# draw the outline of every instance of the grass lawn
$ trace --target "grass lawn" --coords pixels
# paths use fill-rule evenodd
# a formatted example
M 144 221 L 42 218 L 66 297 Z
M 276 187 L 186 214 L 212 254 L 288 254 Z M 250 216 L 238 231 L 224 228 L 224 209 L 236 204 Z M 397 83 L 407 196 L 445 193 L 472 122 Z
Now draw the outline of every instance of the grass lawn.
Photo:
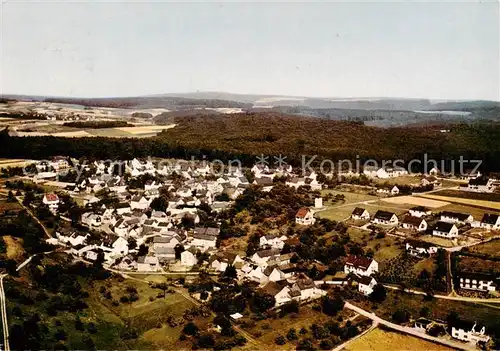
M 275 338 L 281 335 L 285 337 L 290 329 L 295 329 L 300 341 L 303 337 L 299 332 L 301 328 L 306 328 L 308 332 L 305 337 L 312 337 L 310 329 L 312 324 L 316 324 L 321 325 L 333 318 L 320 312 L 313 310 L 310 304 L 301 306 L 298 314 L 290 314 L 282 318 L 271 318 L 258 321 L 252 327 L 246 326 L 243 329 L 252 335 L 263 344 L 268 345 L 269 349 L 276 350 L 295 350 L 297 341 L 289 341 L 284 345 L 276 345 Z M 342 316 L 344 321 L 348 318 L 355 316 L 353 312 L 345 309 L 340 312 L 338 316 Z
M 477 200 L 489 201 L 500 202 L 500 193 L 478 193 L 466 191 L 456 190 L 443 190 L 438 192 L 434 193 L 435 195 L 453 197 Z
M 15 238 L 11 236 L 7 235 L 2 237 L 3 240 L 6 246 L 6 253 L 7 259 L 10 259 L 19 260 L 23 258 L 25 252 L 22 243 L 23 243 L 23 239 L 19 238 Z
M 492 257 L 500 257 L 500 239 L 495 239 L 488 242 L 473 246 L 469 248 L 469 251 L 488 255 Z
M 381 266 L 382 269 L 384 262 L 389 260 L 401 254 L 405 250 L 402 246 L 402 239 L 397 238 L 392 236 L 386 236 L 383 238 L 376 238 L 375 236 L 371 237 L 369 232 L 357 228 L 351 227 L 348 229 L 348 233 L 352 241 L 360 243 L 367 248 L 373 249 L 375 253 L 374 257 Z
M 372 217 L 378 210 L 382 210 L 396 213 L 397 215 L 401 215 L 406 212 L 410 208 L 414 206 L 406 204 L 395 204 L 386 202 L 382 200 L 376 200 L 378 201 L 366 204 L 354 204 L 338 205 L 323 211 L 317 212 L 317 215 L 321 218 L 327 218 L 333 220 L 340 221 L 348 219 L 356 207 L 360 207 L 365 208 L 369 212 Z
M 420 185 L 421 178 L 418 176 L 408 175 L 404 175 L 406 176 L 402 176 L 393 178 L 384 179 L 374 178 L 374 182 L 377 184 L 398 185 Z
M 367 351 L 403 350 L 421 351 L 434 350 L 452 350 L 454 349 L 438 344 L 437 344 L 412 336 L 391 331 L 388 331 L 377 328 L 372 330 L 360 338 L 349 344 L 343 350 L 356 351 L 360 350 Z
M 364 201 L 374 200 L 378 198 L 378 197 L 373 195 L 369 195 L 365 193 L 360 192 L 356 192 L 340 191 L 328 189 L 323 189 L 325 190 L 321 190 L 321 194 L 323 197 L 328 195 L 329 193 L 333 197 L 337 195 L 344 195 L 345 197 L 345 201 L 343 202 L 335 202 L 331 203 L 333 206 L 338 205 L 353 203 Z M 326 203 L 323 204 L 326 205 Z

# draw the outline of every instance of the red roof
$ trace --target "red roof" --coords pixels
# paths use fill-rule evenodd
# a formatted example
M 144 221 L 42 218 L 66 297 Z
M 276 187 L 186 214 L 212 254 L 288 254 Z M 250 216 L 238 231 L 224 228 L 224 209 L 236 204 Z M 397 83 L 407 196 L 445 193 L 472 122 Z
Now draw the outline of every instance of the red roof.
M 356 256 L 351 255 L 347 257 L 347 259 L 346 264 L 349 265 L 353 266 L 357 268 L 368 269 L 368 268 L 373 260 L 369 258 Z
M 58 194 L 48 193 L 50 194 L 46 194 L 45 197 L 47 200 L 48 201 L 58 201 L 59 199 L 57 195 Z
M 308 214 L 309 210 L 309 209 L 304 207 L 302 209 L 301 207 L 298 211 L 297 210 L 296 217 L 301 218 L 303 218 Z

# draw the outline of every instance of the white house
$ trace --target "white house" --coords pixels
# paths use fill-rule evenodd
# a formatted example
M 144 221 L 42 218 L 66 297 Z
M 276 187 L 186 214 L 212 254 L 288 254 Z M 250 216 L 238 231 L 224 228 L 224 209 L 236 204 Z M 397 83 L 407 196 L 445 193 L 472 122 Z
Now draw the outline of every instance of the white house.
M 364 208 L 356 207 L 353 211 L 351 215 L 351 218 L 354 220 L 368 220 L 370 219 L 370 215 L 368 211 L 365 209 Z
M 418 206 L 414 207 L 409 210 L 409 214 L 414 217 L 423 218 L 421 217 L 430 216 L 432 213 L 432 211 L 426 207 L 422 206 Z
M 373 259 L 365 257 L 356 256 L 350 255 L 347 259 L 344 266 L 344 272 L 347 274 L 352 273 L 356 274 L 360 276 L 369 276 L 378 271 L 378 262 Z
M 90 227 L 97 227 L 101 225 L 102 223 L 102 216 L 98 214 L 91 212 L 87 212 L 81 215 L 81 222 L 86 225 Z
M 160 270 L 160 266 L 158 258 L 155 256 L 142 256 L 137 258 L 137 270 L 140 271 L 153 272 L 158 271 Z
M 58 195 L 53 193 L 48 193 L 44 195 L 42 202 L 46 205 L 52 210 L 57 210 L 58 206 L 60 201 Z
M 118 237 L 113 243 L 112 245 L 113 251 L 114 254 L 125 255 L 128 253 L 128 241 L 126 240 L 122 237 Z
M 378 210 L 375 215 L 372 221 L 373 223 L 377 224 L 390 225 L 394 225 L 398 224 L 398 219 L 396 215 L 394 213 L 386 211 Z
M 214 248 L 216 247 L 216 243 L 217 237 L 215 236 L 203 234 L 194 233 L 191 237 L 191 245 L 199 248 L 203 251 L 204 251 L 210 248 Z
M 455 223 L 459 223 L 463 224 L 468 223 L 472 223 L 473 219 L 473 216 L 469 214 L 457 213 L 459 212 L 442 211 L 440 217 L 440 221 L 444 222 Z
M 262 266 L 266 265 L 267 261 L 273 257 L 281 255 L 280 254 L 280 250 L 276 249 L 266 249 L 268 250 L 264 250 L 258 251 L 252 255 L 251 260 L 253 262 L 260 266 Z
M 486 333 L 485 327 L 477 324 L 475 321 L 474 323 L 467 321 L 458 319 L 450 323 L 451 329 L 451 336 L 454 338 L 462 341 L 471 343 L 475 345 L 479 343 L 489 343 L 490 337 Z
M 181 254 L 181 263 L 182 265 L 187 267 L 191 267 L 197 264 L 196 251 L 197 250 L 193 247 L 192 247 L 187 250 L 183 251 Z
M 411 255 L 416 256 L 431 255 L 436 253 L 438 249 L 438 247 L 428 242 L 409 239 L 405 242 L 406 251 Z
M 496 188 L 497 187 L 493 185 L 494 181 L 485 177 L 477 177 L 479 178 L 470 179 L 467 185 L 468 186 L 462 187 L 461 185 L 460 189 L 462 190 L 474 192 L 485 193 L 493 193 Z
M 295 221 L 297 224 L 306 225 L 311 225 L 315 223 L 315 219 L 313 215 L 313 212 L 307 208 L 303 207 L 298 210 L 295 217 Z
M 441 222 L 437 222 L 434 228 L 432 233 L 433 235 L 450 239 L 457 238 L 458 236 L 458 228 L 454 225 L 456 224 L 452 223 L 440 221 Z
M 287 236 L 283 235 L 275 234 L 277 235 L 269 234 L 261 237 L 260 236 L 259 242 L 259 246 L 262 247 L 269 246 L 272 248 L 279 249 L 281 250 L 284 246 L 286 239 L 287 241 Z
M 500 229 L 500 216 L 496 214 L 489 214 L 485 213 L 480 223 L 481 228 L 491 229 L 495 230 Z
M 458 274 L 459 278 L 459 285 L 461 289 L 480 291 L 486 291 L 491 292 L 496 291 L 498 280 L 492 275 L 485 274 L 481 273 L 474 273 L 462 272 Z
M 428 225 L 425 219 L 417 217 L 410 216 L 406 216 L 403 220 L 401 224 L 403 228 L 411 230 L 413 230 L 421 232 L 426 231 L 428 227 Z
M 391 195 L 398 195 L 400 191 L 398 187 L 395 184 L 391 189 L 390 191 Z
M 144 210 L 148 208 L 150 204 L 150 202 L 146 197 L 137 195 L 139 196 L 132 197 L 130 204 L 131 209 L 137 209 Z
M 362 293 L 363 295 L 367 296 L 371 294 L 372 293 L 374 288 L 377 284 L 376 280 L 372 277 L 366 276 L 359 276 L 355 275 L 353 279 L 357 283 L 358 287 L 358 291 Z

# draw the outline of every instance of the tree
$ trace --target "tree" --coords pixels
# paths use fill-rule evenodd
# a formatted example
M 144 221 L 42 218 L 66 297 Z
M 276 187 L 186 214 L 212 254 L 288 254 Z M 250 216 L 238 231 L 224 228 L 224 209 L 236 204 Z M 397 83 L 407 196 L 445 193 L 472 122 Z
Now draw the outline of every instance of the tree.
M 128 249 L 131 250 L 135 249 L 137 246 L 137 242 L 133 237 L 129 237 L 127 240 L 128 244 Z
M 311 339 L 307 338 L 300 341 L 297 346 L 297 350 L 311 351 L 315 350 L 314 345 Z
M 16 199 L 12 191 L 10 190 L 9 189 L 7 200 L 7 202 L 16 202 Z
M 182 259 L 181 258 L 181 254 L 184 250 L 184 246 L 181 244 L 177 244 L 174 248 L 175 254 L 175 258 L 178 260 Z
M 138 256 L 145 256 L 147 255 L 149 251 L 148 247 L 144 244 L 139 245 Z
M 408 322 L 410 317 L 409 312 L 403 309 L 398 309 L 398 310 L 394 312 L 392 316 L 392 320 L 396 323 L 401 324 Z
M 236 268 L 232 265 L 228 265 L 225 270 L 223 274 L 224 277 L 235 279 L 237 278 L 237 273 Z
M 340 295 L 330 296 L 327 295 L 322 297 L 321 304 L 322 308 L 322 312 L 330 316 L 335 316 L 339 311 L 343 309 L 345 303 Z
M 323 350 L 329 350 L 333 349 L 334 345 L 334 343 L 329 339 L 324 339 L 326 340 L 322 340 L 320 344 L 320 348 Z
M 282 345 L 286 344 L 286 340 L 284 336 L 280 335 L 279 336 L 275 338 L 275 343 L 278 345 Z
M 163 297 L 166 298 L 166 293 L 169 287 L 167 283 L 166 282 L 162 282 L 162 283 L 157 284 L 154 286 L 158 289 L 162 290 L 163 292 Z
M 196 335 L 199 333 L 199 329 L 193 322 L 189 322 L 184 326 L 183 331 L 183 333 L 187 335 L 195 336 Z
M 376 302 L 381 303 L 386 299 L 387 293 L 387 292 L 385 288 L 382 284 L 377 284 L 373 289 L 372 293 L 369 296 L 372 301 Z
M 291 328 L 288 332 L 286 338 L 287 336 L 287 339 L 291 341 L 293 340 L 297 340 L 298 338 L 296 331 L 294 328 Z

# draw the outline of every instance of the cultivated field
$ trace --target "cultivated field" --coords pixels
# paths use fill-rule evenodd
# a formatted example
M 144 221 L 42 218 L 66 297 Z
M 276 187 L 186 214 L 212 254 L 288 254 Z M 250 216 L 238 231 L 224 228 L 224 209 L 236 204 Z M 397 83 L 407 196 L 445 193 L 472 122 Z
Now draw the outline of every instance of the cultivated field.
M 500 210 L 500 202 L 492 201 L 480 200 L 465 198 L 453 197 L 447 196 L 443 196 L 432 194 L 423 194 L 418 196 L 435 200 L 461 204 L 479 207 L 491 209 Z
M 82 137 L 95 137 L 93 136 L 124 138 L 128 137 L 132 138 L 149 137 L 156 135 L 162 131 L 175 127 L 175 124 L 169 125 L 139 125 L 132 127 L 110 128 L 89 128 L 85 129 L 75 128 L 54 124 L 50 124 L 48 125 L 42 125 L 29 128 L 29 131 L 17 131 L 18 135 L 23 136 L 42 136 L 71 137 L 77 138 Z
M 0 159 L 0 170 L 1 168 L 14 167 L 23 167 L 27 165 L 32 163 L 34 161 L 22 159 Z
M 458 190 L 443 190 L 438 192 L 434 193 L 435 195 L 462 198 L 478 200 L 489 201 L 500 202 L 500 193 L 480 193 Z
M 318 212 L 318 216 L 321 218 L 327 218 L 332 220 L 341 221 L 348 219 L 356 207 L 362 207 L 368 210 L 368 211 L 372 217 L 376 211 L 381 210 L 393 212 L 400 215 L 406 212 L 410 208 L 414 206 L 406 204 L 394 204 L 388 203 L 383 200 L 379 200 L 375 201 L 371 200 L 373 202 L 359 203 L 355 203 L 343 205 L 336 205 L 331 208 Z
M 18 238 L 15 238 L 9 235 L 6 235 L 1 237 L 3 240 L 6 246 L 6 255 L 7 259 L 12 259 L 17 260 L 22 258 L 24 254 L 24 250 L 22 244 L 22 239 Z
M 383 201 L 388 202 L 394 204 L 405 204 L 417 206 L 424 206 L 430 208 L 437 208 L 445 206 L 449 204 L 448 202 L 433 200 L 419 197 L 409 196 L 397 196 L 395 197 L 391 197 L 383 199 Z
M 348 350 L 357 351 L 361 350 L 366 351 L 406 350 L 416 351 L 439 350 L 452 350 L 452 349 L 442 345 L 432 343 L 432 342 L 408 335 L 376 328 L 361 337 L 348 345 L 344 350 Z
M 407 176 L 403 176 L 392 178 L 384 179 L 374 178 L 374 182 L 378 184 L 397 185 L 420 185 L 421 178 L 420 176 L 406 175 Z

